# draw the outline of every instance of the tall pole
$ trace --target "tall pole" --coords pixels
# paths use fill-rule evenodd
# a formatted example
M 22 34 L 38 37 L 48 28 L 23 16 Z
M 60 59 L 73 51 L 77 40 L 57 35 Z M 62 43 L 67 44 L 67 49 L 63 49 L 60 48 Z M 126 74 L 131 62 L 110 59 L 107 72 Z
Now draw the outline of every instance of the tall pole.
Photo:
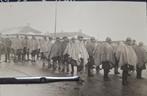
M 145 1 L 146 3 L 146 18 L 147 16 L 147 1 Z
M 54 31 L 55 37 L 56 39 L 56 35 L 57 31 L 56 33 L 57 29 L 57 5 L 58 1 L 56 0 L 55 5 L 55 20 Z
M 145 11 L 146 9 L 145 13 L 146 11 L 146 18 L 147 16 L 147 1 L 145 0 L 145 4 L 146 8 Z
M 145 1 L 146 5 L 146 17 L 147 15 L 147 1 Z

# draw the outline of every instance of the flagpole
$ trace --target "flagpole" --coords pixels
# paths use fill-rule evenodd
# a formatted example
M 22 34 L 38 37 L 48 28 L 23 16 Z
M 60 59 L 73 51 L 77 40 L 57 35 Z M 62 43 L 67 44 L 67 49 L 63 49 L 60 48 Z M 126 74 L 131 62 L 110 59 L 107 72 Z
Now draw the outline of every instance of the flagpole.
M 57 5 L 58 1 L 56 0 L 55 3 L 55 20 L 54 31 L 55 37 L 56 39 L 56 35 L 57 31 L 56 33 L 57 29 Z
M 145 1 L 145 10 L 146 14 L 145 12 L 146 16 L 146 25 L 147 23 L 147 1 Z

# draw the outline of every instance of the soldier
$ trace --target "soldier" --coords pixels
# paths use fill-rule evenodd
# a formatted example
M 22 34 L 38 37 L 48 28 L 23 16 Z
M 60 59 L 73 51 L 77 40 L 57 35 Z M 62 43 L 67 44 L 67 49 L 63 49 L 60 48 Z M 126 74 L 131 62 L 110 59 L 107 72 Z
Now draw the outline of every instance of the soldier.
M 29 42 L 30 41 L 28 37 L 27 36 L 27 41 L 26 39 L 27 45 L 27 49 L 26 51 L 27 61 L 31 60 L 30 59 L 30 52 L 29 45 L 30 47 Z
M 1 58 L 3 47 L 4 47 L 2 37 L 0 35 L 0 64 L 1 62 Z
M 84 40 L 82 36 L 78 36 L 78 38 L 76 39 L 78 39 L 76 43 L 77 43 L 80 51 L 80 56 L 79 54 L 80 61 L 80 65 L 78 65 L 78 71 L 80 72 L 81 71 L 85 72 L 85 66 L 88 62 L 88 60 L 89 56 L 86 48 L 83 40 Z
M 48 68 L 51 68 L 51 61 L 50 56 L 49 58 L 52 48 L 53 42 L 53 38 L 51 37 L 49 37 L 48 46 L 47 44 L 48 48 L 48 59 L 47 57 L 48 63 Z
M 10 62 L 10 57 L 11 45 L 12 43 L 10 39 L 9 38 L 5 38 L 4 43 L 5 48 L 4 46 L 5 54 L 5 61 L 6 63 L 9 59 Z
M 68 65 L 71 64 L 71 74 L 74 74 L 75 70 L 74 70 L 74 67 L 77 67 L 78 64 L 77 64 L 79 59 L 78 57 L 79 56 L 79 50 L 77 49 L 78 47 L 76 43 L 76 39 L 73 36 L 67 45 L 65 51 L 64 51 L 64 59 L 68 60 L 66 61 L 68 63 L 67 67 L 70 67 Z M 69 68 L 68 69 L 69 69 Z M 69 70 L 68 71 L 69 71 Z
M 23 38 L 21 43 L 22 45 L 23 50 L 22 55 L 22 61 L 26 61 L 26 55 L 28 60 L 29 59 L 28 54 L 27 56 L 28 52 L 28 41 L 29 43 L 28 38 L 26 35 L 25 38 Z
M 108 76 L 109 73 L 111 68 L 112 68 L 115 63 L 115 61 L 113 51 L 113 46 L 112 48 L 111 43 L 112 41 L 110 37 L 107 37 L 105 41 L 102 45 L 101 52 L 102 52 L 101 55 L 101 59 L 102 67 L 104 71 L 104 81 L 106 81 L 110 80 Z
M 77 67 L 78 72 L 84 72 L 85 70 L 84 69 L 86 64 L 87 64 L 89 56 L 87 51 L 82 41 L 84 39 L 82 38 L 84 37 L 78 36 L 78 40 L 77 40 L 73 37 L 69 43 L 68 44 L 64 52 L 64 56 L 65 55 L 69 58 L 68 61 L 70 65 L 71 63 L 71 67 L 72 69 L 71 74 L 74 74 L 75 70 L 74 71 L 74 67 Z
M 116 42 L 114 42 L 111 44 L 113 48 L 113 52 L 115 60 L 114 69 L 114 74 L 117 74 L 115 75 L 120 74 L 118 70 L 119 66 L 118 67 L 118 62 L 115 56 L 117 47 L 118 47 L 118 43 Z
M 53 70 L 55 71 L 57 67 L 60 69 L 59 65 L 61 62 L 61 42 L 59 37 L 57 37 L 55 42 L 52 46 L 49 56 L 49 58 L 53 60 Z
M 40 57 L 41 53 L 40 55 L 41 52 L 40 50 L 41 48 L 42 42 L 41 44 L 42 40 L 41 42 L 42 39 L 39 38 L 37 41 L 38 45 L 37 52 L 37 60 L 39 60 L 41 56 Z
M 142 79 L 142 70 L 145 70 L 146 68 L 145 63 L 147 62 L 146 59 L 145 54 L 145 50 L 143 48 L 143 42 L 139 42 L 139 44 L 138 45 L 133 47 L 136 53 L 137 57 L 137 62 L 138 60 L 136 67 L 137 74 L 136 77 L 138 79 Z
M 13 38 L 12 41 L 12 46 L 11 46 L 13 50 L 14 58 L 14 62 L 15 62 L 21 59 L 21 53 L 20 55 L 21 46 L 21 44 L 22 46 L 21 41 L 18 35 L 17 34 L 16 38 Z
M 35 57 L 37 52 L 38 44 L 36 39 L 35 36 L 32 36 L 32 40 L 31 38 L 30 42 L 29 46 L 30 44 L 30 50 L 31 54 L 32 62 L 35 62 Z
M 47 61 L 47 57 L 48 49 L 48 41 L 46 37 L 44 37 L 44 38 L 40 40 L 40 49 L 41 55 L 41 59 L 43 63 L 43 68 L 45 65 L 45 61 Z
M 69 39 L 65 36 L 64 38 L 63 36 L 63 39 L 61 47 L 62 51 L 61 49 L 62 54 L 61 52 L 62 56 L 62 72 L 65 72 L 65 69 L 68 73 L 69 69 L 68 64 L 67 60 L 68 62 L 67 57 L 68 56 L 64 55 L 64 52 L 68 43 L 69 43 Z
M 128 76 L 128 72 L 131 70 L 133 70 L 137 63 L 137 57 L 135 52 L 133 48 L 132 47 L 132 42 L 131 38 L 128 37 L 125 42 L 125 44 L 122 42 L 121 41 L 116 51 L 116 57 L 118 61 L 119 66 L 121 67 L 122 73 L 122 83 L 123 85 L 127 85 L 128 83 L 128 78 L 127 80 Z
M 91 69 L 92 71 L 94 64 L 95 66 L 94 59 L 94 51 L 96 47 L 96 41 L 94 37 L 92 37 L 89 39 L 91 40 L 86 43 L 86 48 L 89 55 L 89 60 L 87 61 L 89 61 L 87 65 L 88 69 L 88 76 L 89 76 L 93 75 L 91 73 Z
M 94 54 L 93 58 L 94 56 L 94 62 L 96 66 L 96 71 L 99 72 L 100 71 L 100 67 L 99 66 L 101 65 L 101 61 L 102 51 L 101 52 L 102 48 L 102 45 L 104 45 L 100 42 L 97 42 L 97 44 L 93 53 Z

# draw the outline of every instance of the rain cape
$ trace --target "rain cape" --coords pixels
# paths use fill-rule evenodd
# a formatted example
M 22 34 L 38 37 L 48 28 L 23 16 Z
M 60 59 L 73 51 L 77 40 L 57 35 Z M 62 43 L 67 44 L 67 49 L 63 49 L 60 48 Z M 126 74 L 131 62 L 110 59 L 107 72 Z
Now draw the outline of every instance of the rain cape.
M 64 54 L 68 54 L 70 58 L 71 58 L 77 61 L 77 62 L 81 59 L 79 58 L 83 58 L 84 62 L 84 65 L 87 64 L 89 56 L 87 51 L 85 47 L 83 42 L 78 41 L 72 42 L 70 41 L 67 46 L 64 52 Z
M 146 62 L 145 51 L 142 46 L 140 46 L 134 45 L 133 48 L 135 50 L 137 57 L 137 65 L 140 67 L 144 66 L 145 62 Z
M 29 47 L 30 51 L 36 50 L 38 47 L 38 45 L 37 40 L 33 39 L 31 39 L 29 43 Z
M 101 66 L 101 60 L 102 50 L 101 52 L 102 48 L 102 44 L 98 43 L 93 53 L 94 55 L 94 59 L 95 65 L 99 66 L 100 64 Z
M 116 54 L 115 55 L 118 61 L 119 66 L 121 66 L 125 64 L 130 64 L 128 65 L 136 66 L 137 62 L 137 57 L 135 52 L 133 48 L 132 47 L 132 46 L 127 45 L 122 42 L 121 42 L 118 47 L 116 51 Z
M 44 39 L 41 39 L 39 43 L 41 44 L 39 44 L 40 46 L 40 52 L 48 52 L 48 46 L 49 48 L 48 43 L 50 42 Z
M 112 46 L 110 45 L 112 44 L 110 44 L 106 42 L 102 44 L 102 46 L 101 50 L 102 48 L 101 53 L 102 51 L 101 56 L 101 62 L 107 62 L 105 61 L 112 63 L 110 64 L 115 64 L 114 51 Z
M 86 44 L 86 48 L 89 55 L 89 56 L 93 56 L 94 54 L 93 55 L 96 45 L 96 43 L 94 42 L 88 41 Z
M 54 41 L 56 42 L 52 45 L 51 49 L 48 50 L 51 50 L 49 54 L 49 58 L 52 59 L 54 57 L 61 56 L 61 41 Z
M 26 47 L 27 48 L 28 48 L 28 44 L 29 40 L 27 39 L 22 39 L 21 44 L 22 44 L 22 48 Z
M 67 41 L 62 41 L 61 49 L 61 51 L 62 49 L 61 54 L 64 55 L 64 52 L 69 42 Z
M 21 40 L 17 38 L 13 38 L 15 39 L 12 39 L 12 43 L 11 47 L 15 50 L 19 49 L 23 49 L 22 48 Z

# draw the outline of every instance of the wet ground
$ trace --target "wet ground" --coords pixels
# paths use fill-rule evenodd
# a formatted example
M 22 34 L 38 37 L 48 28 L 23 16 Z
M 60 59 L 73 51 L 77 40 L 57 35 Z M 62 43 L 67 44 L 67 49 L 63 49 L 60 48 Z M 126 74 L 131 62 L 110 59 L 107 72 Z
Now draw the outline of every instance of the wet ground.
M 129 78 L 129 85 L 127 86 L 122 86 L 121 83 L 121 75 L 114 75 L 112 70 L 112 72 L 110 74 L 111 81 L 103 81 L 103 74 L 102 70 L 99 74 L 95 74 L 95 76 L 93 77 L 89 77 L 85 78 L 85 82 L 82 84 L 77 83 L 79 82 L 58 82 L 54 83 L 38 84 L 20 84 L 14 85 L 16 84 L 10 85 L 12 84 L 2 85 L 1 83 L 0 88 L 0 96 L 147 96 L 147 73 L 146 69 L 143 73 L 143 75 L 144 79 L 140 80 L 137 80 L 135 77 L 135 73 L 132 73 L 130 77 Z M 55 73 L 50 70 L 46 68 L 42 68 L 41 62 L 37 62 L 36 64 L 28 63 L 20 63 L 14 64 L 13 62 L 9 63 L 1 62 L 0 65 L 0 76 L 44 76 L 67 76 L 67 74 L 57 72 Z

